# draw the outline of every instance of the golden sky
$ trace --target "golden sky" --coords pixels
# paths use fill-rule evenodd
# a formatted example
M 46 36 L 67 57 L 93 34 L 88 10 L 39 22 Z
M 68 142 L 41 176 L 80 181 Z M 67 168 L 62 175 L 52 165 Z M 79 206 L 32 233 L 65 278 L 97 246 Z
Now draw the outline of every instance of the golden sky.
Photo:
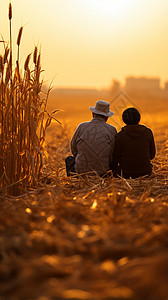
M 57 87 L 84 87 L 105 88 L 110 86 L 113 78 L 120 80 L 123 84 L 125 78 L 130 75 L 139 76 L 143 76 L 160 77 L 162 82 L 168 79 L 168 20 L 167 16 L 168 8 L 168 0 L 46 0 L 12 0 L 13 12 L 13 35 L 14 49 L 16 44 L 17 34 L 20 26 L 24 24 L 23 36 L 21 44 L 21 60 L 23 63 L 28 53 L 33 51 L 35 45 L 41 46 L 42 56 L 42 66 L 45 71 L 44 76 L 49 82 L 56 76 L 52 84 Z M 0 32 L 7 41 L 9 39 L 8 30 L 8 0 L 0 0 Z

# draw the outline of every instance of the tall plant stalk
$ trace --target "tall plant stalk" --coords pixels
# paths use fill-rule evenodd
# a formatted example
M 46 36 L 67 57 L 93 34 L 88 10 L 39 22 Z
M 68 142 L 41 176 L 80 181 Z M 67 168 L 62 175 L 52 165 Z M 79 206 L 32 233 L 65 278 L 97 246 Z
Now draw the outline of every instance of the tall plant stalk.
M 9 26 L 10 30 L 9 37 L 10 41 L 9 46 L 4 46 L 4 54 L 0 55 L 0 108 L 1 112 L 0 119 L 0 187 L 0 193 L 7 193 L 13 195 L 17 195 L 26 191 L 26 190 L 39 184 L 43 163 L 42 159 L 44 151 L 43 147 L 45 138 L 45 130 L 50 123 L 51 116 L 45 121 L 44 115 L 48 115 L 46 112 L 46 106 L 48 95 L 42 101 L 41 96 L 41 91 L 43 82 L 40 78 L 41 71 L 40 54 L 36 46 L 33 55 L 33 69 L 30 69 L 31 54 L 27 55 L 24 65 L 24 71 L 23 75 L 20 66 L 20 45 L 23 27 L 20 28 L 17 40 L 17 56 L 15 68 L 13 71 L 12 69 L 12 5 L 10 1 L 9 6 Z

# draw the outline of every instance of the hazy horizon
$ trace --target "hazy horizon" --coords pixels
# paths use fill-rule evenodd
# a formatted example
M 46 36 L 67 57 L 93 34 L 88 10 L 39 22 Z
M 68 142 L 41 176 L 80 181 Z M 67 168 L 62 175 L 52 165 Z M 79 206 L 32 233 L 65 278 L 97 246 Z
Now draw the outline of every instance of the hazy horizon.
M 12 22 L 13 48 L 16 52 L 16 41 L 19 28 L 23 25 L 23 34 L 21 42 L 21 51 L 20 56 L 22 65 L 28 53 L 33 51 L 34 46 L 38 45 L 42 52 L 42 67 L 45 71 L 42 75 L 49 84 L 53 79 L 53 85 L 57 87 L 67 87 L 94 88 L 98 89 L 111 87 L 112 77 L 124 84 L 126 76 L 149 77 L 159 77 L 161 80 L 161 84 L 168 79 L 168 21 L 166 13 L 168 10 L 168 2 L 165 0 L 147 0 L 109 0 L 49 0 L 47 2 L 43 0 L 12 0 L 13 14 Z M 9 1 L 5 0 L 1 2 L 0 19 L 0 32 L 3 36 L 5 40 L 9 41 L 8 7 Z

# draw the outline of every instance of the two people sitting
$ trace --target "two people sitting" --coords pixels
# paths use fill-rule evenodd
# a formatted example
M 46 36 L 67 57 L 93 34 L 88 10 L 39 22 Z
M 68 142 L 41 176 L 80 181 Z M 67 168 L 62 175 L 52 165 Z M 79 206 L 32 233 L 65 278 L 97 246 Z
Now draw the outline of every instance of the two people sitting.
M 125 178 L 135 178 L 147 175 L 151 175 L 152 171 L 152 166 L 151 161 L 155 156 L 155 143 L 152 131 L 144 125 L 140 125 L 140 112 L 135 108 L 129 108 L 124 111 L 122 115 L 123 122 L 126 124 L 118 134 L 115 127 L 107 123 L 108 118 L 113 116 L 114 112 L 110 111 L 110 103 L 99 99 L 96 103 L 95 107 L 90 107 L 93 117 L 91 121 L 79 124 L 71 140 L 71 151 L 74 156 L 69 156 L 65 159 L 67 175 L 68 176 L 74 173 L 81 174 L 91 172 L 95 172 L 100 176 L 105 176 L 111 169 L 114 176 L 121 176 Z

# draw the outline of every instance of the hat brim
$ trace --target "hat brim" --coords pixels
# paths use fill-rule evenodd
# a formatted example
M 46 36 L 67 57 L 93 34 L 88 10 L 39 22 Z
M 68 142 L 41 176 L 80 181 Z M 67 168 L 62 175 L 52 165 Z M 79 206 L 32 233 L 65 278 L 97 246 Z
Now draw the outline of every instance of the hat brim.
M 115 114 L 111 111 L 110 111 L 107 113 L 100 111 L 96 109 L 94 108 L 96 107 L 89 107 L 90 110 L 94 113 L 108 117 L 111 117 Z

